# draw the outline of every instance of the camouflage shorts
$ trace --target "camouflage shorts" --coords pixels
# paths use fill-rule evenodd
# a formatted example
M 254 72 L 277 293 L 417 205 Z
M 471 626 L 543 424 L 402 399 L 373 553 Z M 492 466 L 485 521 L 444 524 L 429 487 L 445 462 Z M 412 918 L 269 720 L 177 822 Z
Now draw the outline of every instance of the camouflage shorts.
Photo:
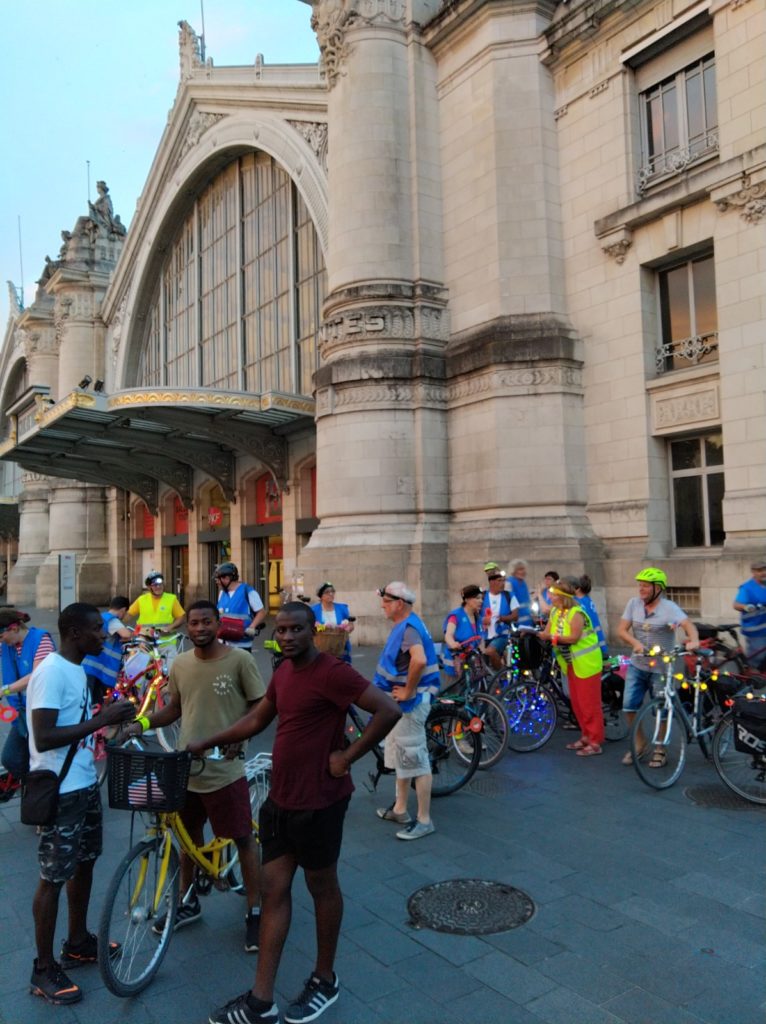
M 102 851 L 102 812 L 99 788 L 95 785 L 90 787 L 63 794 L 59 798 L 58 810 L 55 822 L 50 826 L 42 827 L 38 852 L 41 878 L 53 884 L 62 884 L 73 877 L 78 863 L 97 860 Z

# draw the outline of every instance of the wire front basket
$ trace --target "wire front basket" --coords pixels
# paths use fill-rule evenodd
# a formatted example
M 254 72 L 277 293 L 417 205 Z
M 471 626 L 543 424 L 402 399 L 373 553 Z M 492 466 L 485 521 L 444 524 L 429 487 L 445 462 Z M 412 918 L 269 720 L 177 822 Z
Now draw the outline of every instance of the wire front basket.
M 179 810 L 184 806 L 192 756 L 190 752 L 149 752 L 111 746 L 107 749 L 108 763 L 108 795 L 110 808 L 137 811 L 167 812 Z

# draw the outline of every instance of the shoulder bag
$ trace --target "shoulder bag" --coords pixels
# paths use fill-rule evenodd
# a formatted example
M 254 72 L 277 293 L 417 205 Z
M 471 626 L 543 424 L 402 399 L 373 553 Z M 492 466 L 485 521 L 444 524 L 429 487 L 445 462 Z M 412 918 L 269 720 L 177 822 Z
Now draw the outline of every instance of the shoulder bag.
M 47 769 L 29 771 L 22 782 L 20 819 L 23 824 L 41 826 L 48 826 L 52 824 L 57 814 L 60 786 L 70 768 L 80 741 L 76 740 L 70 746 L 60 774 Z M 87 697 L 80 722 L 85 720 L 87 708 Z

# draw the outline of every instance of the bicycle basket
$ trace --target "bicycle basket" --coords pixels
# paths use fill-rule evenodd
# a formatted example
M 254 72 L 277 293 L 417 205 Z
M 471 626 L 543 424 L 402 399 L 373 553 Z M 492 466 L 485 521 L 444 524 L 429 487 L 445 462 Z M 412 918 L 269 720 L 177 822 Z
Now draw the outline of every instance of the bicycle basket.
M 744 696 L 734 697 L 733 719 L 734 745 L 738 751 L 753 754 L 766 755 L 766 700 L 756 699 L 750 699 Z
M 184 806 L 192 756 L 189 752 L 148 752 L 110 746 L 107 750 L 108 764 L 108 788 L 109 806 L 114 809 L 160 811 L 165 812 L 179 810 Z
M 336 627 L 326 627 L 322 630 L 317 632 L 314 637 L 314 643 L 316 648 L 322 652 L 330 654 L 340 658 L 343 656 L 348 635 L 347 631 Z

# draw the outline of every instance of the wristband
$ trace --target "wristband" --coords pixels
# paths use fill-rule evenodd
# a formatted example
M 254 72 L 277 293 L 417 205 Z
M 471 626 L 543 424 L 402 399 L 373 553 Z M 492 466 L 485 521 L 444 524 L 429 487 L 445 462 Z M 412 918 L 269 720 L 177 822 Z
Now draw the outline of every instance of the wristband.
M 558 642 L 558 635 L 554 633 L 551 637 L 551 643 L 553 646 L 557 646 Z
M 0 692 L 2 696 L 6 697 L 10 695 L 11 691 L 10 685 L 5 685 L 7 686 L 3 686 L 1 691 Z
M 142 732 L 146 732 L 150 727 L 150 722 L 148 717 L 144 715 L 136 717 L 135 721 L 139 723 L 142 728 Z

